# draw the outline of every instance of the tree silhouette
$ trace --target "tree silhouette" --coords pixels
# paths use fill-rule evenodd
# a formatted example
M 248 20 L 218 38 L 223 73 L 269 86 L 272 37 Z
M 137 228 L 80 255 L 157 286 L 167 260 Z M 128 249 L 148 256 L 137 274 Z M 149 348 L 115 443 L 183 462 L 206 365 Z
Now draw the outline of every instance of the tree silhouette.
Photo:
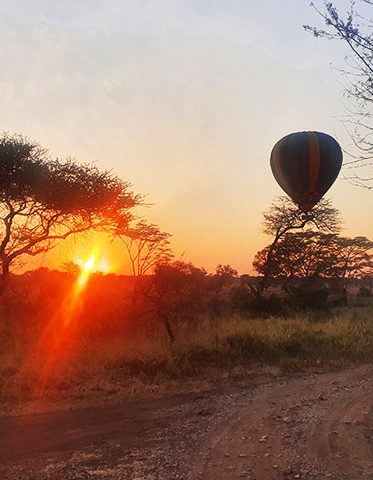
M 268 246 L 263 264 L 262 277 L 258 285 L 255 287 L 249 284 L 251 291 L 256 295 L 262 295 L 267 286 L 272 267 L 272 258 L 277 244 L 284 235 L 291 231 L 304 229 L 306 226 L 315 228 L 323 232 L 337 233 L 340 228 L 340 218 L 339 213 L 331 204 L 329 200 L 322 199 L 312 210 L 310 214 L 304 214 L 288 197 L 282 196 L 276 198 L 268 211 L 264 213 L 263 229 L 265 233 L 274 237 L 272 243 Z
M 72 235 L 95 229 L 105 230 L 112 226 L 120 213 L 122 221 L 131 219 L 131 209 L 140 202 L 141 198 L 130 191 L 130 185 L 106 171 L 101 172 L 93 165 L 80 165 L 70 159 L 64 161 L 51 159 L 47 151 L 20 136 L 3 135 L 0 139 L 0 261 L 1 265 L 0 294 L 4 292 L 8 283 L 10 267 L 23 256 L 34 256 L 50 250 L 58 240 L 65 239 Z
M 119 223 L 115 234 L 121 241 L 124 245 L 130 261 L 132 272 L 134 277 L 146 274 L 152 272 L 156 265 L 162 263 L 167 263 L 171 261 L 173 257 L 169 240 L 171 234 L 162 231 L 158 226 L 142 220 L 134 225 L 128 224 L 126 217 L 124 221 Z
M 175 261 L 167 264 L 158 264 L 152 277 L 145 294 L 148 299 L 154 306 L 158 320 L 164 325 L 169 341 L 173 342 L 175 338 L 174 330 L 172 326 L 172 321 L 179 321 L 191 314 L 195 317 L 196 312 L 200 311 L 206 284 L 207 272 L 203 269 L 196 267 L 190 263 L 179 261 Z
M 309 230 L 296 233 L 288 233 L 282 237 L 273 251 L 271 267 L 271 278 L 293 278 L 316 277 L 339 278 L 355 278 L 365 273 L 373 263 L 373 242 L 364 237 L 347 238 L 332 234 L 328 234 Z M 267 253 L 269 245 L 256 254 L 253 264 L 256 271 L 262 274 L 265 270 Z
M 347 69 L 341 71 L 346 78 L 345 94 L 355 100 L 356 111 L 350 112 L 347 118 L 348 130 L 357 149 L 358 154 L 352 154 L 352 160 L 344 163 L 344 167 L 353 173 L 347 177 L 356 185 L 371 189 L 373 188 L 373 115 L 372 111 L 373 95 L 373 0 L 367 0 L 351 0 L 349 10 L 344 18 L 333 2 L 323 1 L 324 8 L 318 8 L 314 3 L 310 4 L 324 21 L 325 29 L 304 25 L 305 30 L 311 32 L 313 36 L 342 41 L 352 54 L 346 58 Z M 368 18 L 359 8 L 365 7 L 371 16 Z
M 346 238 L 333 234 L 309 230 L 304 232 L 292 233 L 286 233 L 275 246 L 272 252 L 269 277 L 286 279 L 286 285 L 291 285 L 292 280 L 299 278 L 316 279 L 321 278 L 338 279 L 342 288 L 343 303 L 347 303 L 347 289 L 350 278 L 362 278 L 370 272 L 373 264 L 373 242 L 365 237 Z M 267 257 L 270 246 L 267 246 L 256 254 L 253 264 L 256 271 L 263 275 L 268 271 Z
M 232 279 L 238 275 L 238 274 L 237 270 L 232 267 L 232 266 L 228 264 L 222 265 L 223 264 L 218 264 L 215 271 L 215 278 L 217 281 L 217 289 L 219 293 L 222 290 L 225 285 L 232 281 Z
M 73 261 L 67 261 L 62 264 L 62 271 L 73 277 L 77 277 L 81 272 L 82 270 L 80 266 L 76 263 Z

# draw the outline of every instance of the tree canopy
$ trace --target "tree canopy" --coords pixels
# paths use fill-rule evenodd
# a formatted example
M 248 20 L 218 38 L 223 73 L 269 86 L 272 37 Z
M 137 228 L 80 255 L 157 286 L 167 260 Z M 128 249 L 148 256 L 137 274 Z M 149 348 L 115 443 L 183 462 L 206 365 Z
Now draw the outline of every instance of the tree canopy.
M 202 268 L 198 268 L 191 263 L 187 263 L 182 261 L 175 261 L 168 263 L 159 263 L 155 268 L 154 274 L 149 282 L 145 295 L 155 307 L 158 319 L 163 322 L 170 342 L 174 341 L 174 335 L 171 320 L 182 320 L 189 316 L 193 317 L 197 311 L 201 311 L 201 306 L 203 303 L 206 286 L 207 272 Z
M 144 220 L 141 220 L 134 224 L 129 224 L 126 217 L 123 222 L 120 218 L 114 235 L 121 240 L 124 245 L 130 261 L 133 276 L 145 275 L 152 272 L 157 264 L 169 263 L 173 257 L 169 239 L 172 235 L 163 231 L 156 225 L 149 223 Z
M 270 277 L 286 279 L 312 277 L 337 278 L 351 278 L 363 276 L 373 266 L 373 242 L 364 237 L 347 238 L 332 234 L 308 230 L 303 232 L 288 233 L 282 237 L 273 250 L 270 267 Z M 267 246 L 256 254 L 253 265 L 257 273 L 264 274 L 267 268 L 267 253 L 270 246 Z
M 338 210 L 334 208 L 329 200 L 323 199 L 314 207 L 309 215 L 305 215 L 293 201 L 286 196 L 279 196 L 274 199 L 269 209 L 263 213 L 263 232 L 270 236 L 281 237 L 290 230 L 302 229 L 306 226 L 315 228 L 318 230 L 331 233 L 335 233 L 339 231 L 341 226 L 341 218 Z
M 310 229 L 316 229 L 322 232 L 337 233 L 340 229 L 341 221 L 339 211 L 332 206 L 330 201 L 325 199 L 320 200 L 310 213 L 304 214 L 287 196 L 282 196 L 274 199 L 269 209 L 263 213 L 263 229 L 264 233 L 273 236 L 273 241 L 264 252 L 262 278 L 257 287 L 251 286 L 252 292 L 256 295 L 262 295 L 267 286 L 267 282 L 271 274 L 272 262 L 272 258 L 277 244 L 288 232 L 296 230 L 303 230 L 306 226 Z

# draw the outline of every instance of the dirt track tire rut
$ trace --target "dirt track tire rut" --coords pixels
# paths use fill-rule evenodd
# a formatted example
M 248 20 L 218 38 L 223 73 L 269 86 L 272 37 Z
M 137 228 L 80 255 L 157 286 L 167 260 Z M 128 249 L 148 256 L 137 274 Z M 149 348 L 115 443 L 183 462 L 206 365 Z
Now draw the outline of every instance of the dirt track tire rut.
M 208 480 L 222 479 L 283 480 L 300 479 L 373 480 L 373 413 L 372 368 L 362 368 L 346 372 L 331 373 L 264 386 L 257 391 L 252 402 L 239 412 L 236 419 L 232 419 L 222 430 L 215 432 L 215 436 L 204 450 L 205 460 L 198 465 L 199 471 L 192 474 L 197 478 Z
M 152 399 L 78 411 L 64 411 L 39 414 L 0 417 L 0 480 L 71 480 L 90 479 L 125 480 L 322 480 L 373 480 L 373 365 L 363 365 L 344 371 L 306 374 L 285 378 L 253 375 L 233 384 L 210 391 Z

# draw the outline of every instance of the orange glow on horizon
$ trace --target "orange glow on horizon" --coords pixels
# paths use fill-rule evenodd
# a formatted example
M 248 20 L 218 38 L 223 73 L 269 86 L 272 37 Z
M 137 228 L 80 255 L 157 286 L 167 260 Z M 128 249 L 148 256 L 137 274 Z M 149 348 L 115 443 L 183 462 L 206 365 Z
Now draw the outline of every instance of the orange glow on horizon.
M 95 245 L 92 249 L 84 251 L 82 247 L 82 253 L 76 253 L 72 256 L 73 262 L 79 266 L 81 270 L 81 276 L 87 273 L 87 278 L 91 274 L 96 272 L 99 273 L 110 273 L 115 271 L 115 267 L 113 264 L 113 262 L 108 260 L 108 253 L 106 245 L 102 245 L 102 242 L 95 242 Z

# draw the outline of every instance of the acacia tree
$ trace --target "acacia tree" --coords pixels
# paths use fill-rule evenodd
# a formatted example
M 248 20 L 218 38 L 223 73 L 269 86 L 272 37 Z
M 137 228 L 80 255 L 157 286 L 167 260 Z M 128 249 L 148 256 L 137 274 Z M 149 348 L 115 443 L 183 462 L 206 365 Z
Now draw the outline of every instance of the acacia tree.
M 270 274 L 271 278 L 282 278 L 290 281 L 295 278 L 327 276 L 331 276 L 331 269 L 337 264 L 337 259 L 335 247 L 337 234 L 326 234 L 310 230 L 294 233 L 287 232 L 279 241 L 272 252 L 271 270 Z M 257 252 L 252 265 L 259 274 L 263 274 L 267 266 L 266 262 L 269 246 Z
M 132 272 L 134 277 L 144 275 L 151 272 L 157 264 L 170 262 L 173 258 L 173 254 L 171 250 L 169 238 L 172 236 L 169 233 L 162 231 L 158 226 L 142 220 L 133 225 L 128 224 L 125 217 L 124 222 L 119 223 L 115 233 L 116 237 L 120 239 L 124 245 L 130 261 Z
M 371 272 L 373 265 L 373 242 L 365 237 L 345 238 L 343 237 L 338 239 L 337 246 L 337 254 L 338 262 L 334 268 L 334 276 L 342 280 L 343 301 L 347 305 L 347 291 L 349 279 L 354 278 L 364 277 Z
M 313 231 L 288 233 L 282 237 L 275 247 L 272 256 L 270 277 L 275 278 L 282 278 L 288 282 L 296 278 L 332 278 L 341 280 L 343 301 L 347 302 L 347 290 L 349 279 L 363 277 L 369 272 L 373 264 L 373 242 L 364 237 L 347 238 L 332 234 Z M 267 269 L 266 259 L 269 246 L 268 246 L 256 254 L 253 265 L 257 272 L 263 274 Z
M 93 229 L 107 229 L 115 223 L 119 214 L 128 222 L 132 218 L 131 209 L 140 202 L 141 198 L 130 191 L 130 185 L 106 171 L 101 172 L 93 165 L 80 165 L 71 159 L 64 161 L 51 159 L 46 150 L 20 136 L 3 135 L 0 140 L 0 295 L 4 292 L 8 284 L 10 269 L 23 256 L 34 256 L 47 251 L 54 247 L 57 241 Z
M 352 139 L 357 149 L 358 154 L 351 154 L 352 160 L 344 163 L 345 169 L 350 169 L 353 173 L 348 177 L 352 183 L 369 189 L 373 189 L 373 174 L 372 170 L 373 162 L 373 0 L 350 0 L 350 6 L 344 17 L 331 1 L 323 1 L 323 8 L 317 7 L 314 3 L 310 3 L 323 20 L 326 29 L 317 28 L 306 25 L 303 27 L 315 36 L 343 42 L 352 54 L 346 57 L 347 68 L 342 71 L 347 80 L 345 88 L 346 95 L 354 100 L 357 109 L 348 116 L 349 131 Z
M 180 261 L 175 261 L 170 263 L 157 264 L 155 271 L 147 287 L 145 295 L 150 302 L 154 305 L 156 314 L 158 321 L 164 325 L 169 341 L 172 342 L 175 340 L 174 328 L 171 324 L 191 317 L 196 318 L 196 313 L 201 311 L 201 307 L 204 301 L 204 293 L 206 293 L 206 284 L 207 272 L 202 268 L 195 267 L 193 264 Z
M 219 293 L 227 283 L 231 282 L 233 278 L 237 276 L 238 274 L 237 270 L 232 267 L 232 266 L 228 264 L 222 265 L 224 264 L 218 264 L 215 270 L 215 277 L 217 281 L 217 285 L 218 291 Z
M 372 265 L 373 257 L 373 242 L 365 237 L 346 238 L 333 234 L 311 231 L 306 231 L 295 233 L 288 233 L 279 241 L 274 250 L 272 260 L 271 277 L 280 278 L 326 277 L 331 278 L 355 278 L 364 274 Z M 256 254 L 253 265 L 258 274 L 264 272 L 266 265 L 266 254 L 268 246 Z
M 130 262 L 134 281 L 133 285 L 131 301 L 132 301 L 132 306 L 136 306 L 138 295 L 138 277 L 151 273 L 158 264 L 164 264 L 170 262 L 173 257 L 169 239 L 171 235 L 167 232 L 163 232 L 158 226 L 142 220 L 133 225 L 129 224 L 124 217 L 124 221 L 119 218 L 115 233 L 115 237 L 120 239 L 124 246 Z
M 262 277 L 258 286 L 248 285 L 254 295 L 262 295 L 267 287 L 273 265 L 272 261 L 275 249 L 279 241 L 289 232 L 295 230 L 303 230 L 306 226 L 310 228 L 315 228 L 321 232 L 337 233 L 340 228 L 340 216 L 338 211 L 332 206 L 330 201 L 323 199 L 315 206 L 310 214 L 305 214 L 286 196 L 276 197 L 268 211 L 264 213 L 263 229 L 264 233 L 273 236 L 273 241 L 267 248 L 265 255 L 263 266 Z

